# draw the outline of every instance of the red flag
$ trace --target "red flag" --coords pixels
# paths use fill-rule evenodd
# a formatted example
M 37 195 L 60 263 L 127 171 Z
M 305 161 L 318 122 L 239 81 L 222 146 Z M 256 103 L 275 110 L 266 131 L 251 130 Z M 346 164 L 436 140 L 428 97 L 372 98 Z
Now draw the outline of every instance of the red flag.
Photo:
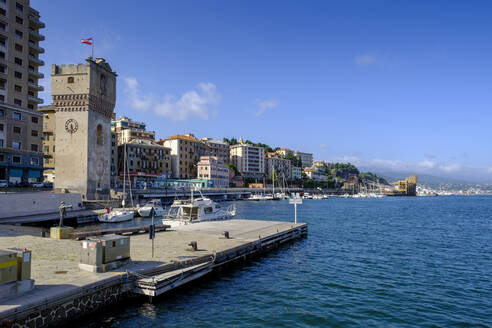
M 92 37 L 91 38 L 83 39 L 82 38 L 81 43 L 89 45 L 92 45 L 93 42 L 91 41 L 93 40 Z

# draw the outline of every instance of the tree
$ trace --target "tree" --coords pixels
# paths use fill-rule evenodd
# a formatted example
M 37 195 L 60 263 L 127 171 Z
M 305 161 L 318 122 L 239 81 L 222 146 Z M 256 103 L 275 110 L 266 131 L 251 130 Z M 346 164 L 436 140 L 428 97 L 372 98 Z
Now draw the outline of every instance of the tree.
M 240 174 L 236 166 L 232 163 L 227 163 L 226 166 L 227 166 L 233 170 L 236 176 L 240 175 Z

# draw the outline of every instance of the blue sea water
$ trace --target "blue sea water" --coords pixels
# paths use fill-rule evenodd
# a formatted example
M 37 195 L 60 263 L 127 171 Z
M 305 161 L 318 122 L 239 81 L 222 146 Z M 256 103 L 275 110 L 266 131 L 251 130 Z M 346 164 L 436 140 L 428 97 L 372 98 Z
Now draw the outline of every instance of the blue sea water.
M 165 297 L 155 299 L 153 304 L 139 302 L 112 309 L 82 325 L 90 327 L 371 327 L 492 327 L 492 197 L 483 196 L 467 197 L 419 197 L 407 198 L 306 200 L 299 208 L 299 221 L 310 223 L 308 238 L 287 245 L 244 266 L 206 280 Z M 273 202 L 237 202 L 238 218 L 293 221 L 293 207 L 286 201 Z

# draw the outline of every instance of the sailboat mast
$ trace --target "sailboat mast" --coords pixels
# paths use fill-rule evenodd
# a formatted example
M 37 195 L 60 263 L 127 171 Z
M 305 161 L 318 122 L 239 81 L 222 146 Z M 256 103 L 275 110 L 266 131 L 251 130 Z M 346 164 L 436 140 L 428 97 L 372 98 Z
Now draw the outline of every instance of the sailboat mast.
M 125 192 L 126 178 L 126 142 L 124 145 L 124 155 L 123 160 L 124 164 L 123 177 L 123 196 L 122 205 L 124 209 L 126 204 L 125 200 L 126 196 Z

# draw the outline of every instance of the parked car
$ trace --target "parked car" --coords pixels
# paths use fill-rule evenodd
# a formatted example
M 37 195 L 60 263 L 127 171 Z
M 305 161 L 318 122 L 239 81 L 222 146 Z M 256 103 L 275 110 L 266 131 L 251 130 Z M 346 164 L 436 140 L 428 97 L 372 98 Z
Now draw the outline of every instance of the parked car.
M 34 188 L 42 188 L 44 187 L 44 183 L 42 182 L 37 182 L 33 183 L 30 185 Z
M 10 184 L 6 181 L 8 180 L 0 180 L 0 188 L 7 188 L 9 185 Z

